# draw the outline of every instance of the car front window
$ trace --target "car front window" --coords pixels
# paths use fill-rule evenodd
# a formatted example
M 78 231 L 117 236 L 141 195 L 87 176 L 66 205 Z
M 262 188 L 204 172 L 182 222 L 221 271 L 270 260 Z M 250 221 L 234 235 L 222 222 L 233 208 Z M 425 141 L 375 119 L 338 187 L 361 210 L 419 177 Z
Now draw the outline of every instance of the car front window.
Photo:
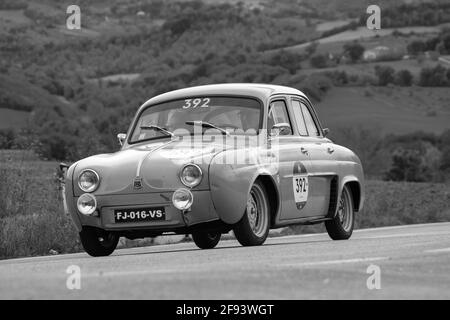
M 174 133 L 181 132 L 191 134 L 194 132 L 194 125 L 188 123 L 193 121 L 207 123 L 211 124 L 224 129 L 231 134 L 256 134 L 261 127 L 262 106 L 258 100 L 250 98 L 234 97 L 198 97 L 186 99 L 176 100 L 147 107 L 141 114 L 135 125 L 131 136 L 130 143 L 135 143 L 141 141 L 168 136 L 159 130 L 149 130 L 147 126 L 157 126 Z M 203 132 L 212 132 L 211 128 L 202 128 Z

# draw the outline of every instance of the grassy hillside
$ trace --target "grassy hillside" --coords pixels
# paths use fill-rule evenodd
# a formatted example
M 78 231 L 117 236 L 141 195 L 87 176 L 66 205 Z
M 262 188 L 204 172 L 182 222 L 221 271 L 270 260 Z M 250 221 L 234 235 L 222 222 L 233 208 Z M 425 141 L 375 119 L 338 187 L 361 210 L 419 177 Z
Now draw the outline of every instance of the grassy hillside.
M 320 102 L 316 103 L 316 108 L 323 125 L 327 126 L 332 130 L 337 128 L 361 126 L 378 131 L 383 134 L 393 133 L 402 134 L 418 131 L 431 132 L 439 134 L 450 128 L 450 106 L 448 102 L 449 88 L 406 88 L 348 87 L 343 88 L 334 88 L 329 91 Z
M 380 88 L 368 88 L 379 85 L 374 82 L 368 83 L 364 77 L 373 77 L 375 65 L 392 66 L 395 70 L 407 69 L 417 78 L 424 67 L 447 63 L 432 61 L 418 62 L 414 59 L 389 62 L 363 63 L 359 60 L 348 61 L 342 42 L 322 44 L 305 52 L 287 52 L 284 48 L 330 35 L 338 39 L 346 32 L 337 21 L 359 21 L 370 1 L 344 0 L 328 1 L 316 0 L 294 1 L 290 0 L 204 1 L 121 0 L 92 2 L 83 0 L 74 2 L 80 5 L 82 14 L 82 31 L 65 29 L 66 9 L 69 2 L 52 0 L 18 1 L 4 0 L 0 5 L 0 129 L 12 126 L 20 137 L 26 134 L 39 154 L 46 158 L 74 160 L 92 154 L 116 149 L 115 135 L 128 127 L 130 119 L 140 104 L 156 94 L 184 87 L 204 84 L 228 82 L 262 82 L 293 86 L 302 90 L 316 100 L 321 100 L 318 106 L 324 123 L 333 129 L 339 126 L 365 125 L 369 119 L 375 120 L 383 132 L 400 134 L 420 130 L 441 133 L 449 116 L 445 108 L 448 95 L 439 88 L 424 88 L 423 93 L 427 100 L 415 94 L 416 88 L 389 89 L 393 94 Z M 411 40 L 426 36 L 417 33 L 423 26 L 410 24 L 426 22 L 427 29 L 441 30 L 435 26 L 444 23 L 450 10 L 443 6 L 440 15 L 426 20 L 427 16 L 418 11 L 411 20 L 403 17 L 393 22 L 403 24 L 417 35 L 379 37 L 361 42 L 367 49 L 378 45 L 399 46 L 404 50 Z M 310 59 L 314 54 L 327 54 L 329 51 L 343 60 L 334 59 L 325 69 L 311 68 Z M 329 75 L 313 76 L 325 70 L 334 72 L 346 71 L 349 81 L 338 83 Z M 399 2 L 383 1 L 379 3 L 386 10 L 396 9 L 389 14 L 386 23 L 393 25 L 392 15 L 398 13 Z M 443 51 L 448 50 L 444 32 L 441 38 Z M 445 80 L 442 86 L 449 87 L 450 81 Z M 17 129 L 21 126 L 27 129 L 25 133 Z M 17 143 L 2 143 L 9 146 Z
M 62 105 L 61 100 L 51 94 L 46 90 L 35 84 L 30 83 L 27 78 L 19 74 L 12 74 L 8 75 L 0 75 L 0 108 L 6 108 L 15 110 L 32 111 L 38 108 L 50 108 Z
M 27 123 L 30 116 L 30 112 L 13 110 L 4 108 L 0 108 L 0 129 L 11 128 L 20 128 L 25 127 Z

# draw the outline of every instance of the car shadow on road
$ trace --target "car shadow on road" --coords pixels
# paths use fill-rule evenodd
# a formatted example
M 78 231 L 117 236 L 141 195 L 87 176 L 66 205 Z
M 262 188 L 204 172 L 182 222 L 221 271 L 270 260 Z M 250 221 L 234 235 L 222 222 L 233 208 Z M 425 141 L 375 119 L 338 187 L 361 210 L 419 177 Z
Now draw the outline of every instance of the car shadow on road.
M 274 243 L 268 243 L 261 246 L 245 247 L 238 244 L 234 245 L 230 245 L 207 250 L 201 249 L 195 247 L 191 248 L 187 248 L 168 250 L 155 251 L 135 252 L 118 252 L 112 255 L 114 256 L 124 256 L 141 255 L 156 254 L 169 253 L 192 252 L 206 252 L 227 249 L 247 250 L 250 249 L 263 249 L 268 247 L 284 245 L 312 244 L 315 243 L 334 243 L 330 240 L 310 240 L 308 241 L 294 241 Z M 153 248 L 157 246 L 150 246 L 146 248 Z M 126 248 L 121 250 L 127 250 Z

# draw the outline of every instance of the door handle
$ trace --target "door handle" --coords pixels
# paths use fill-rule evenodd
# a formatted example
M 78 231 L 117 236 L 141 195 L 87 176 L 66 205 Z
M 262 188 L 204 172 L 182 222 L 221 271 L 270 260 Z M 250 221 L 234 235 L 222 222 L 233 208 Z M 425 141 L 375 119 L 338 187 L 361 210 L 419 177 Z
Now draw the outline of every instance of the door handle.
M 303 147 L 300 148 L 300 149 L 303 154 L 308 154 L 308 150 Z
M 328 147 L 327 150 L 329 154 L 331 154 L 335 151 L 334 148 L 330 147 Z

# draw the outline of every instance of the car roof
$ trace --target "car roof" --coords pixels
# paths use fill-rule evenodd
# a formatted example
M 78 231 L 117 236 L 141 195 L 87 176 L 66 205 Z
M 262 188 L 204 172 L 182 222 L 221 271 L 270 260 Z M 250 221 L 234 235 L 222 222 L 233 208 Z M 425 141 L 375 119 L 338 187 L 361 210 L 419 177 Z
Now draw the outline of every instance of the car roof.
M 167 101 L 181 99 L 188 97 L 204 97 L 216 95 L 247 96 L 256 97 L 263 101 L 267 100 L 271 96 L 277 94 L 284 94 L 297 95 L 307 97 L 304 93 L 296 89 L 289 87 L 276 85 L 266 84 L 240 83 L 230 83 L 226 84 L 219 84 L 207 85 L 185 88 L 161 94 L 152 98 L 145 102 L 141 109 L 149 105 L 161 103 Z

